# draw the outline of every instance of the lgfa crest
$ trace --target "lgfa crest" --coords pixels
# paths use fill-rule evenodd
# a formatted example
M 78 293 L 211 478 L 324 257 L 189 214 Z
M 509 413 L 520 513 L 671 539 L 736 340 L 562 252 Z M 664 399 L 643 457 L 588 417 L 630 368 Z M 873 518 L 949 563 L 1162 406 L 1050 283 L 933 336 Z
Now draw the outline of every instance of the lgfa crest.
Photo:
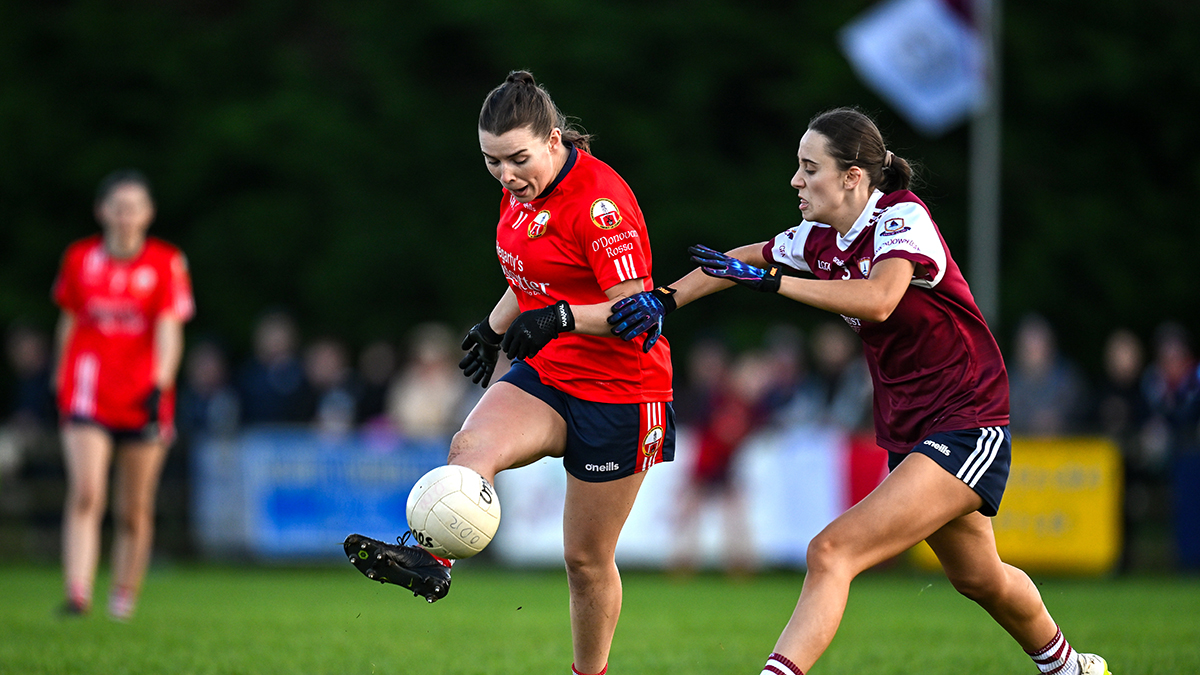
M 612 201 L 606 198 L 602 198 L 596 200 L 591 207 L 590 215 L 593 223 L 598 227 L 605 230 L 613 229 L 619 225 L 622 221 L 622 217 L 616 204 Z
M 528 227 L 527 232 L 529 239 L 535 239 L 545 234 L 551 214 L 549 210 L 542 210 L 532 220 Z

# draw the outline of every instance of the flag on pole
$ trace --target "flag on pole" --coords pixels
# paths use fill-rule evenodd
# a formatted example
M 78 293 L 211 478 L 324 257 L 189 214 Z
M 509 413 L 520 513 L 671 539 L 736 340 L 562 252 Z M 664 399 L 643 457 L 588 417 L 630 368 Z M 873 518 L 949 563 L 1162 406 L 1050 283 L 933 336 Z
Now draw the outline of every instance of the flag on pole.
M 984 104 L 987 94 L 985 44 L 976 30 L 944 0 L 885 0 L 862 14 L 844 27 L 839 34 L 841 48 L 859 76 L 921 133 L 930 136 L 941 135 L 970 116 Z

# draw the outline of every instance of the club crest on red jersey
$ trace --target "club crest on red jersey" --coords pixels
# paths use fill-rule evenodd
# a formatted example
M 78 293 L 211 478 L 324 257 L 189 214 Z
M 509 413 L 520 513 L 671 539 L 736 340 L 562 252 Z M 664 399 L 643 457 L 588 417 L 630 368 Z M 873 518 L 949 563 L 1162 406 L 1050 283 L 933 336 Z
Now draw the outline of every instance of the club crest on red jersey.
M 643 454 L 649 457 L 657 454 L 661 449 L 664 441 L 665 433 L 662 426 L 654 426 L 646 434 L 642 442 L 642 450 Z
M 545 234 L 551 214 L 549 210 L 543 210 L 538 213 L 530 223 L 527 229 L 527 234 L 530 239 L 535 239 Z
M 590 215 L 593 223 L 598 227 L 606 230 L 616 228 L 622 221 L 622 217 L 618 208 L 614 202 L 606 198 L 602 198 L 596 200 L 591 207 Z
M 157 281 L 157 274 L 153 268 L 147 265 L 143 265 L 135 269 L 131 278 L 130 288 L 135 295 L 143 298 L 152 292 Z

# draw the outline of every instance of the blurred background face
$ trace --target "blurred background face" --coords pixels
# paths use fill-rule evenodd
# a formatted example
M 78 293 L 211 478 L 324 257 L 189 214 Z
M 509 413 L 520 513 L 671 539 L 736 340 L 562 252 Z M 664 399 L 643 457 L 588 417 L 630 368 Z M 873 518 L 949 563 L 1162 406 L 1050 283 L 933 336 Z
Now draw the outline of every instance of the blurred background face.
M 96 208 L 96 217 L 107 236 L 111 238 L 122 248 L 139 242 L 144 237 L 155 216 L 155 208 L 148 193 L 143 186 L 135 183 L 124 183 L 116 186 Z
M 554 181 L 557 173 L 554 160 L 554 151 L 561 143 L 561 131 L 555 128 L 547 139 L 538 139 L 527 126 L 509 131 L 497 136 L 483 130 L 479 131 L 480 146 L 489 172 L 521 203 L 530 202 Z

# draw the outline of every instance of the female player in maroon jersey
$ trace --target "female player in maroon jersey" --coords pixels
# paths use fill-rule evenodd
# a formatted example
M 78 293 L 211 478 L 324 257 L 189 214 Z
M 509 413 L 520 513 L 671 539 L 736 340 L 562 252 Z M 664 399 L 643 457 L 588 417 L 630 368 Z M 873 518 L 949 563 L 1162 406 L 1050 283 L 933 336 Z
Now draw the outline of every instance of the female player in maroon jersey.
M 615 562 L 615 545 L 649 466 L 674 458 L 674 435 L 669 348 L 664 339 L 651 351 L 658 334 L 633 343 L 613 338 L 606 323 L 613 302 L 651 288 L 651 252 L 642 213 L 631 190 L 615 171 L 588 153 L 588 137 L 570 126 L 544 89 L 526 72 L 519 70 L 489 94 L 479 116 L 479 142 L 488 171 L 503 185 L 495 245 L 509 287 L 489 314 L 470 331 L 462 346 L 468 353 L 460 365 L 472 380 L 487 387 L 501 349 L 515 362 L 507 374 L 487 390 L 452 441 L 448 463 L 468 466 L 490 482 L 499 471 L 532 463 L 544 457 L 561 457 L 568 475 L 564 515 L 564 547 L 569 586 L 575 673 L 604 673 L 621 605 L 621 581 Z M 445 594 L 450 572 L 419 547 L 389 545 L 352 534 L 344 544 L 352 562 L 370 578 L 388 577 L 433 601 Z
M 68 485 L 63 524 L 63 564 L 67 614 L 84 614 L 89 611 L 101 537 L 101 525 L 107 500 L 109 467 L 115 460 L 113 578 L 108 613 L 119 621 L 131 618 L 150 555 L 153 535 L 155 498 L 163 461 L 173 437 L 174 384 L 183 349 L 183 323 L 193 315 L 191 286 L 185 261 L 178 248 L 146 234 L 156 214 L 147 179 L 137 171 L 119 171 L 108 176 L 100 184 L 94 211 L 103 233 L 74 242 L 67 248 L 52 295 L 62 310 L 58 328 L 58 356 L 55 380 Z
M 663 316 L 674 307 L 738 284 L 841 314 L 862 340 L 873 382 L 877 443 L 889 452 L 890 475 L 869 496 L 834 520 L 809 543 L 806 579 L 796 608 L 763 671 L 763 675 L 800 675 L 814 664 L 832 641 L 845 607 L 851 581 L 858 573 L 905 551 L 922 540 L 929 542 L 955 588 L 982 606 L 1030 655 L 1043 673 L 1100 675 L 1108 672 L 1103 658 L 1072 651 L 1027 574 L 999 559 L 990 519 L 999 505 L 1009 468 L 1008 381 L 1001 353 L 924 203 L 908 190 L 913 171 L 907 162 L 886 149 L 875 122 L 855 109 L 840 108 L 813 117 L 798 147 L 799 168 L 790 184 L 797 189 L 804 222 L 769 241 L 740 247 L 726 255 L 700 245 L 688 249 L 700 267 L 665 289 L 641 293 L 614 305 L 614 332 L 629 340 L 647 327 L 659 331 Z M 781 274 L 784 267 L 811 274 L 815 279 Z

